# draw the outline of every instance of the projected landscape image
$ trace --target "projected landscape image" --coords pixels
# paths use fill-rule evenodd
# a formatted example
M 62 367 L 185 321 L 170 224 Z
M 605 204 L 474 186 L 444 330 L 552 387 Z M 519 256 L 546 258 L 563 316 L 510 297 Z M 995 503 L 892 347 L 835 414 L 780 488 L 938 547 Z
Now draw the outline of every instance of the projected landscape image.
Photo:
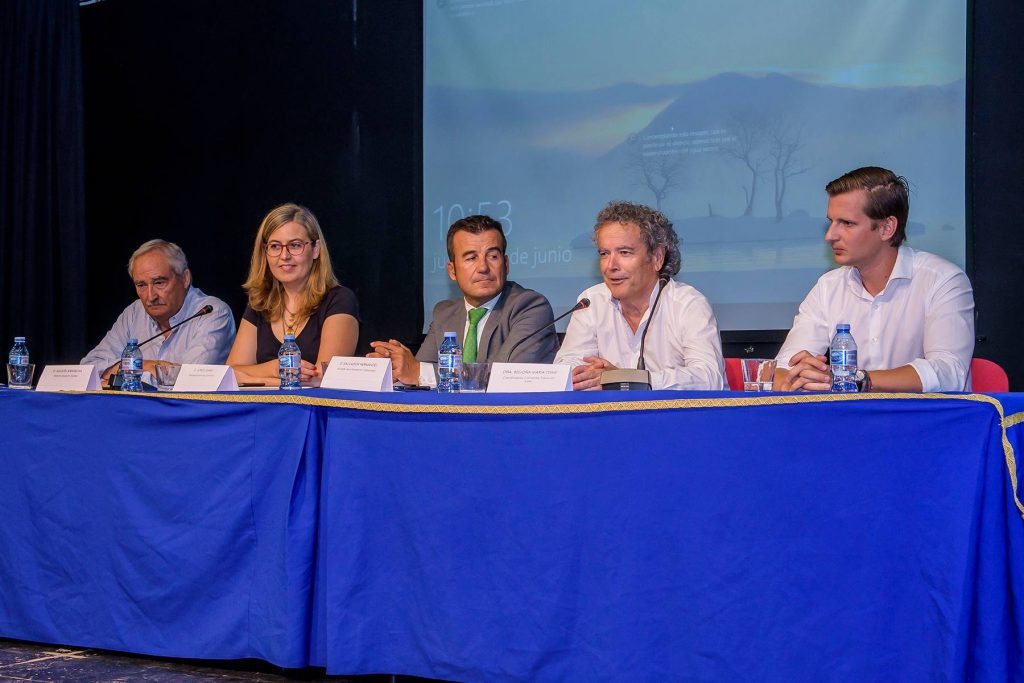
M 964 263 L 964 11 L 934 10 L 922 2 L 889 2 L 887 13 L 930 17 L 893 49 L 884 28 L 862 19 L 872 3 L 855 8 L 824 5 L 813 17 L 787 23 L 754 3 L 730 3 L 732 12 L 690 3 L 643 3 L 645 11 L 623 2 L 525 2 L 425 4 L 424 160 L 424 239 L 425 307 L 454 294 L 444 275 L 444 233 L 452 220 L 479 211 L 501 219 L 508 235 L 512 278 L 547 294 L 556 310 L 571 305 L 579 291 L 600 280 L 591 234 L 594 214 L 610 199 L 630 199 L 657 207 L 673 219 L 683 244 L 683 271 L 677 278 L 697 286 L 712 300 L 722 329 L 787 329 L 798 304 L 819 275 L 833 265 L 823 240 L 826 182 L 852 168 L 869 164 L 888 166 L 912 182 L 910 245 Z M 583 19 L 582 38 L 565 38 L 566 22 Z M 728 19 L 743 4 L 749 4 L 742 27 Z M 838 36 L 829 26 L 841 19 L 847 34 Z

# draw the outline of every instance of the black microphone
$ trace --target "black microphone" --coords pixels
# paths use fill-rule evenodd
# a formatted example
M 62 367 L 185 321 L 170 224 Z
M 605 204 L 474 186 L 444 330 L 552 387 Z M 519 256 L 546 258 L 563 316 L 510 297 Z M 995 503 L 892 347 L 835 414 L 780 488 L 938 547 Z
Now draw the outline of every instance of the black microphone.
M 656 308 L 662 294 L 669 280 L 665 277 L 659 278 L 659 290 L 651 309 L 646 326 L 641 338 L 639 357 L 637 365 L 637 370 L 645 370 L 644 350 L 646 337 L 651 325 Z
M 535 330 L 515 343 L 508 354 L 505 362 L 511 362 L 511 358 L 514 352 L 522 343 L 546 329 L 554 325 L 560 320 L 578 311 L 589 307 L 591 303 L 589 298 L 584 297 L 577 302 L 573 307 L 547 324 Z
M 165 331 L 161 331 L 149 338 L 139 343 L 140 348 L 146 344 L 170 332 L 193 319 L 209 314 L 213 311 L 213 305 L 207 304 L 201 308 L 198 312 L 172 326 Z M 115 373 L 108 376 L 108 384 L 111 388 L 115 386 L 115 379 L 113 379 L 121 373 Z M 109 372 L 119 365 L 120 365 L 120 359 L 105 370 L 103 374 Z

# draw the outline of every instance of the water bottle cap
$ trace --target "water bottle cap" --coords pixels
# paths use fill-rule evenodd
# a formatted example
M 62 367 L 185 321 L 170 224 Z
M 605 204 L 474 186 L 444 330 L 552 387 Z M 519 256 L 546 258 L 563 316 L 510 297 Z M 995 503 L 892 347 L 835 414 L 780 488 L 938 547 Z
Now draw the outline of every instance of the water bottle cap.
M 25 343 L 26 339 L 24 336 L 16 336 L 13 341 L 17 344 L 21 344 Z
M 287 342 L 294 341 L 295 337 L 294 334 L 285 334 L 284 337 L 284 341 Z
M 850 332 L 850 323 L 839 323 L 836 327 L 837 332 Z
M 452 331 L 450 332 L 445 332 L 444 335 L 445 338 L 455 338 L 456 336 L 456 332 Z
M 138 342 L 137 338 L 129 338 L 128 341 L 128 345 L 136 345 L 139 343 Z

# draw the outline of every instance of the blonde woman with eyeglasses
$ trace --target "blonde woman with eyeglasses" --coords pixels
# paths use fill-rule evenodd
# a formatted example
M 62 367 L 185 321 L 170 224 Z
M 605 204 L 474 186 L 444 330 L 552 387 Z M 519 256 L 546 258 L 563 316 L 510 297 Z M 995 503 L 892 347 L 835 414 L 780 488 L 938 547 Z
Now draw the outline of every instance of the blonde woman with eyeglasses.
M 304 207 L 290 203 L 275 207 L 263 220 L 258 231 L 252 254 L 249 276 L 243 287 L 248 292 L 248 302 L 227 362 L 234 370 L 238 384 L 259 384 L 274 386 L 279 382 L 277 354 L 286 334 L 293 334 L 302 354 L 301 381 L 308 382 L 320 375 L 320 363 L 336 356 L 351 356 L 355 352 L 359 328 L 357 299 L 352 291 L 340 285 L 332 269 L 328 250 L 319 224 L 313 213 Z

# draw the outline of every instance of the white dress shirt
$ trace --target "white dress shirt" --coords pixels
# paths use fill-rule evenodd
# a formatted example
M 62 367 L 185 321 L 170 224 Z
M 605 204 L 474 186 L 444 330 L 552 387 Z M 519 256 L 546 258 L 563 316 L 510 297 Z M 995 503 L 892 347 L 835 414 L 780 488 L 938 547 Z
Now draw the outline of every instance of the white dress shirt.
M 720 390 L 725 387 L 724 364 L 717 322 L 708 300 L 692 286 L 670 280 L 666 286 L 654 314 L 654 322 L 650 323 L 650 304 L 635 333 L 622 313 L 618 302 L 604 283 L 588 288 L 579 297 L 591 299 L 591 306 L 573 314 L 562 346 L 555 358 L 555 364 L 584 365 L 583 357 L 600 356 L 619 368 L 635 368 L 639 358 L 640 343 L 644 330 L 651 325 L 645 344 L 645 364 L 651 375 L 651 386 L 655 389 Z M 652 305 L 659 290 L 656 286 L 649 297 Z
M 865 290 L 858 269 L 851 267 L 841 267 L 824 274 L 801 304 L 791 329 L 778 355 L 778 367 L 787 368 L 791 357 L 804 349 L 818 355 L 826 352 L 838 323 L 849 323 L 858 348 L 858 366 L 866 370 L 886 370 L 911 365 L 919 375 L 924 392 L 969 390 L 968 373 L 974 347 L 974 299 L 970 281 L 960 268 L 936 255 L 901 246 L 892 272 L 884 289 L 874 298 Z

